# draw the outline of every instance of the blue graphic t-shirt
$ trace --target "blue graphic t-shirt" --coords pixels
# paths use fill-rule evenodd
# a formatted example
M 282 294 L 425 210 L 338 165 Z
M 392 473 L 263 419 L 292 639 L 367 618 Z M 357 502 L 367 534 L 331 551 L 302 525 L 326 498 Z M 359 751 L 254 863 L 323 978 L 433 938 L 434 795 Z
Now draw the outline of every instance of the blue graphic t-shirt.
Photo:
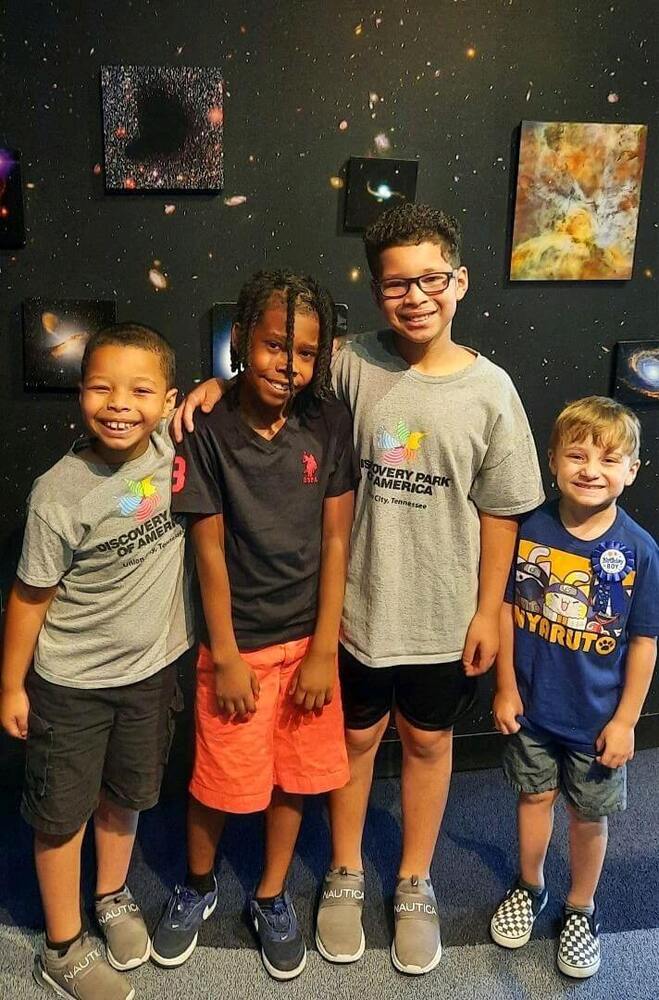
M 576 538 L 565 529 L 559 517 L 557 501 L 551 501 L 521 520 L 516 556 L 505 599 L 514 605 L 515 635 L 515 668 L 520 695 L 524 706 L 522 724 L 548 733 L 571 748 L 594 754 L 596 737 L 614 714 L 622 693 L 628 637 L 659 635 L 659 549 L 654 539 L 619 508 L 614 524 L 599 538 L 586 541 Z

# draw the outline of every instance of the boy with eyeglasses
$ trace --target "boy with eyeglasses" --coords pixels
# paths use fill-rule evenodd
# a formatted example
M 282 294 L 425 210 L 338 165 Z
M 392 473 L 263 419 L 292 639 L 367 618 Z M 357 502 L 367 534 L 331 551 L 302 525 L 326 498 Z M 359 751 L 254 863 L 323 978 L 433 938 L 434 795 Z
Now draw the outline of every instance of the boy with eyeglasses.
M 499 644 L 499 616 L 516 538 L 518 515 L 534 508 L 544 500 L 537 455 L 523 406 L 508 375 L 486 358 L 452 340 L 452 324 L 457 306 L 468 290 L 468 273 L 460 261 L 460 236 L 457 222 L 431 207 L 405 203 L 385 212 L 365 233 L 366 251 L 373 279 L 373 294 L 388 326 L 385 330 L 356 337 L 337 353 L 333 369 L 334 388 L 353 414 L 355 447 L 361 468 L 343 617 L 340 675 L 351 778 L 347 786 L 329 794 L 333 853 L 318 912 L 316 944 L 329 961 L 345 963 L 360 959 L 365 947 L 362 919 L 364 879 L 361 845 L 376 752 L 393 712 L 402 745 L 401 803 L 403 843 L 394 902 L 395 930 L 391 953 L 395 968 L 414 975 L 431 971 L 441 958 L 440 928 L 430 869 L 452 775 L 452 725 L 474 705 L 477 676 L 491 667 Z M 183 417 L 188 427 L 195 404 L 209 410 L 217 397 L 218 383 L 210 382 L 190 395 Z

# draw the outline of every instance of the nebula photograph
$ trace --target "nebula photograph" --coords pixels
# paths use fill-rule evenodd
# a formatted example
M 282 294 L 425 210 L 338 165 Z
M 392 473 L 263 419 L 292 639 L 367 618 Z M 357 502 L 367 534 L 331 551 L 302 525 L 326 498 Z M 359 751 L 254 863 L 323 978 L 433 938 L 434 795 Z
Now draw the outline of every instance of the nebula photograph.
M 627 280 L 632 274 L 647 131 L 646 125 L 522 121 L 510 272 L 510 280 Z

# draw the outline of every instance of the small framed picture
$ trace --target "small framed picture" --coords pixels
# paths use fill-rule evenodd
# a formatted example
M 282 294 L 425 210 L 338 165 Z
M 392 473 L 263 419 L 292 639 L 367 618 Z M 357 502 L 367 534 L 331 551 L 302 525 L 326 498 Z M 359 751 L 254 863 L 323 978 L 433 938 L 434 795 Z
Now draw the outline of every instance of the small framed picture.
M 373 157 L 351 157 L 348 162 L 346 184 L 344 228 L 350 231 L 361 231 L 378 218 L 385 210 L 402 201 L 415 201 L 418 166 L 418 161 Z
M 614 390 L 614 397 L 621 402 L 635 408 L 650 408 L 659 407 L 659 340 L 646 340 L 644 341 L 623 341 L 616 344 L 616 356 Z
M 40 298 L 31 298 L 23 302 L 24 387 L 28 390 L 77 390 L 80 380 L 80 365 L 86 344 L 91 334 L 116 321 L 116 306 L 113 300 L 67 300 Z
M 25 245 L 25 238 L 22 183 L 21 176 L 20 153 L 16 150 L 4 148 L 0 148 L 0 249 L 19 249 Z
M 104 134 L 106 188 L 111 191 L 133 192 L 148 191 L 218 192 L 223 186 L 223 105 L 224 84 L 220 69 L 203 67 L 167 66 L 118 66 L 102 66 L 101 74 Z
M 230 347 L 232 327 L 236 309 L 237 302 L 220 302 L 213 305 L 211 312 L 211 376 L 227 380 L 232 378 L 234 374 L 231 369 Z

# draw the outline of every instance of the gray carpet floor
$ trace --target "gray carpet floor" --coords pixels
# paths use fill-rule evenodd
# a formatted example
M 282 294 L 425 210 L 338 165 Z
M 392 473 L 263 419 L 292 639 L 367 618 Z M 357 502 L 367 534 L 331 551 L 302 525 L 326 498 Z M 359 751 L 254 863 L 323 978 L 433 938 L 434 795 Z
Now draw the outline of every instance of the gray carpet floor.
M 576 984 L 562 977 L 555 968 L 556 935 L 568 877 L 565 813 L 560 807 L 546 869 L 551 901 L 538 920 L 531 945 L 517 953 L 506 953 L 489 942 L 489 915 L 515 874 L 515 799 L 498 770 L 456 773 L 432 872 L 441 911 L 444 956 L 437 970 L 422 979 L 411 979 L 394 972 L 388 952 L 392 923 L 391 903 L 400 839 L 399 789 L 395 780 L 376 781 L 365 836 L 367 899 L 365 909 L 366 955 L 360 964 L 343 968 L 327 965 L 311 947 L 306 973 L 292 984 L 274 984 L 264 971 L 243 918 L 244 905 L 255 883 L 260 853 L 260 822 L 256 816 L 237 819 L 228 825 L 217 868 L 222 893 L 216 914 L 202 927 L 196 956 L 180 970 L 164 971 L 148 966 L 131 974 L 139 998 L 260 998 L 278 990 L 293 998 L 357 997 L 367 991 L 382 1000 L 397 998 L 547 998 L 569 997 L 630 1000 L 659 1000 L 659 789 L 659 749 L 639 752 L 630 769 L 629 811 L 612 819 L 609 851 L 598 899 L 604 934 L 602 970 L 593 980 Z M 31 857 L 30 832 L 17 815 L 17 797 L 9 794 L 0 828 L 0 996 L 20 1000 L 41 995 L 29 974 L 42 923 Z M 177 794 L 143 816 L 129 882 L 152 927 L 170 887 L 184 872 L 184 800 Z M 308 943 L 313 941 L 313 912 L 330 842 L 322 802 L 309 802 L 289 884 Z M 85 895 L 90 900 L 93 875 L 93 856 L 90 842 L 85 853 Z

